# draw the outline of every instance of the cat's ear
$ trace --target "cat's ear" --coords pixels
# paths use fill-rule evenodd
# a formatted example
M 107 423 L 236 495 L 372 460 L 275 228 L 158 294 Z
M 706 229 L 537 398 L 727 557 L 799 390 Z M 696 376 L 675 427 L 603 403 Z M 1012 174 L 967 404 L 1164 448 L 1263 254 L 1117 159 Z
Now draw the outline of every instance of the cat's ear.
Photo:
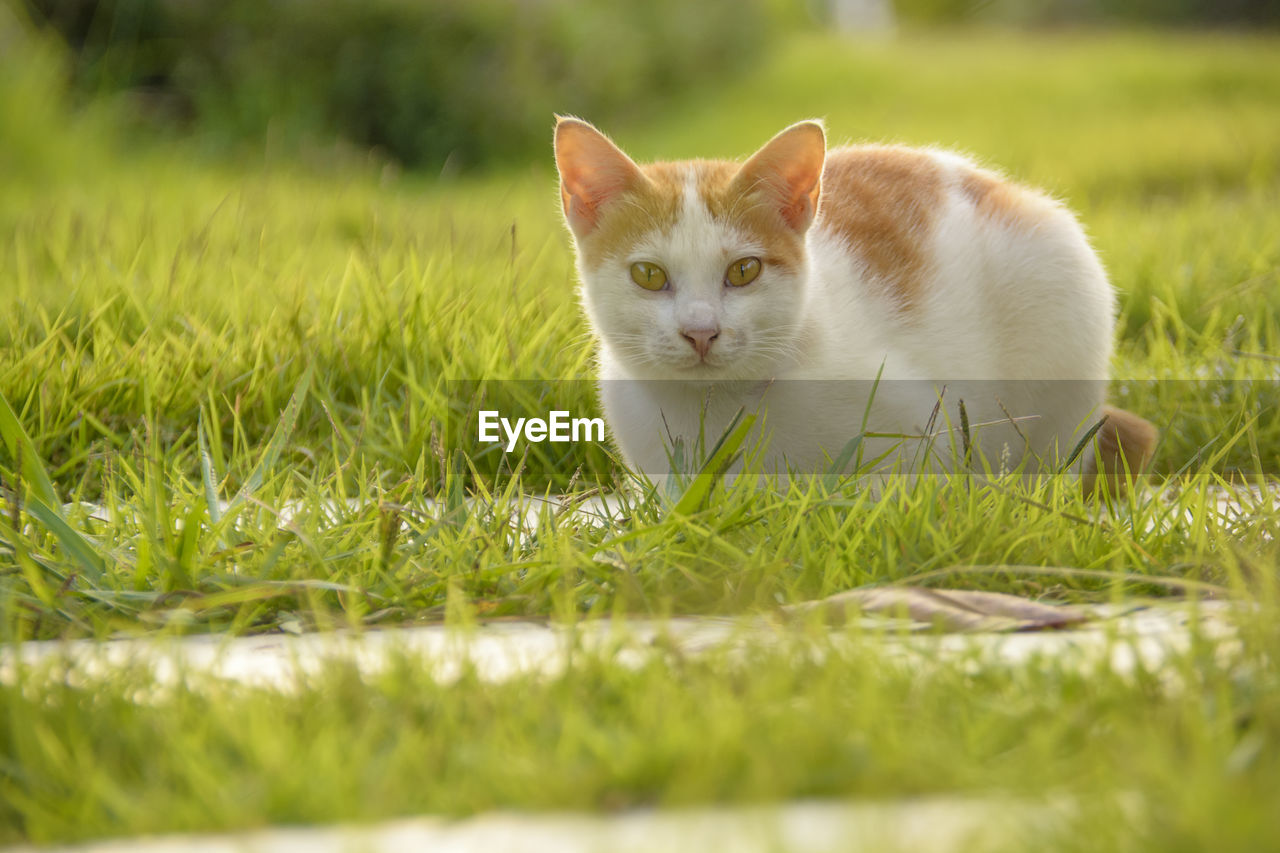
M 558 117 L 555 132 L 555 156 L 560 178 L 561 197 L 565 218 L 576 237 L 583 238 L 595 229 L 602 209 L 624 192 L 646 179 L 632 160 L 591 124 L 574 118 Z
M 807 230 L 817 211 L 826 149 L 824 128 L 819 120 L 809 120 L 792 125 L 775 136 L 746 162 L 734 179 L 735 186 L 744 193 L 763 191 L 776 204 L 777 210 L 787 225 L 797 231 Z

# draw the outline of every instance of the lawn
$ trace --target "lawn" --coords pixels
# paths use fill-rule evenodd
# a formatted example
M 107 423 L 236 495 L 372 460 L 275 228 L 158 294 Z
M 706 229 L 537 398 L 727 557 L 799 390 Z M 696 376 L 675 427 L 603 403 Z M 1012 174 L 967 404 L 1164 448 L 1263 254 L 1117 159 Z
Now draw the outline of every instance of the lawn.
M 625 518 L 598 526 L 547 508 L 529 529 L 511 523 L 512 507 L 528 494 L 616 492 L 626 476 L 604 445 L 505 457 L 456 425 L 480 392 L 518 408 L 546 392 L 576 411 L 593 412 L 590 341 L 575 300 L 573 262 L 558 216 L 549 135 L 546 159 L 500 172 L 433 179 L 340 150 L 209 156 L 193 142 L 99 147 L 80 118 L 56 128 L 55 159 L 0 186 L 0 640 L 157 632 L 262 632 L 512 616 L 566 620 L 615 614 L 754 613 L 861 585 L 921 581 L 1077 601 L 1195 590 L 1256 596 L 1273 617 L 1280 514 L 1271 501 L 1280 453 L 1280 39 L 1243 35 L 958 32 L 867 44 L 796 35 L 727 88 L 705 89 L 607 130 L 639 158 L 745 155 L 789 121 L 821 115 L 835 140 L 887 139 L 959 148 L 1059 196 L 1080 213 L 1122 296 L 1113 396 L 1162 428 L 1153 481 L 1114 505 L 1087 504 L 1071 490 L 933 477 L 874 496 L 847 478 L 815 477 L 767 492 L 719 482 L 710 492 L 627 493 Z M 170 695 L 136 706 L 139 673 L 84 690 L 36 681 L 0 688 L 0 839 L 40 839 L 505 807 L 560 808 L 858 794 L 887 797 L 945 791 L 1090 794 L 1089 817 L 1105 814 L 1115 792 L 1141 792 L 1150 811 L 1130 829 L 1157 850 L 1178 839 L 1206 846 L 1224 826 L 1239 848 L 1265 846 L 1280 774 L 1275 618 L 1261 618 L 1232 667 L 1193 654 L 1181 666 L 1187 688 L 1171 694 L 1158 679 L 1019 671 L 916 679 L 854 654 L 817 666 L 765 649 L 743 661 L 661 662 L 631 673 L 598 661 L 555 681 L 433 686 L 409 668 L 369 685 L 339 671 L 290 699 L 233 688 Z M 1213 511 L 1221 494 L 1238 494 L 1243 512 Z

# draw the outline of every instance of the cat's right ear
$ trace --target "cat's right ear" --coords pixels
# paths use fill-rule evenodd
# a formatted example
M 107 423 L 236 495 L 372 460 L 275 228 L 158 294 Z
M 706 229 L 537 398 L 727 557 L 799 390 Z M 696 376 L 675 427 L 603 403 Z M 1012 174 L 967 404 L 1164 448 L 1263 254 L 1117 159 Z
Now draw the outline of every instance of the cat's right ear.
M 745 163 L 734 180 L 740 191 L 752 193 L 764 192 L 772 201 L 777 211 L 789 227 L 800 233 L 807 229 L 817 212 L 826 151 L 824 130 L 821 121 L 811 120 L 797 123 L 780 132 Z
M 590 124 L 576 118 L 558 117 L 555 132 L 555 156 L 560 178 L 560 187 L 564 215 L 574 235 L 580 239 L 590 234 L 597 226 L 602 209 L 612 200 L 645 179 L 638 166 L 606 137 Z

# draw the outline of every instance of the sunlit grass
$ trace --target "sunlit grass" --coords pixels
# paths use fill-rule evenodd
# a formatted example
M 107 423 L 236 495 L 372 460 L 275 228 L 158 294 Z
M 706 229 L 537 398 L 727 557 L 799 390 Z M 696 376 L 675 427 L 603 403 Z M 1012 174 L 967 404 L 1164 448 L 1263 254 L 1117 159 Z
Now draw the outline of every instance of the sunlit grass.
M 930 486 L 875 505 L 857 494 L 787 494 L 768 507 L 753 494 L 733 494 L 695 519 L 643 511 L 619 530 L 585 532 L 565 513 L 533 538 L 512 535 L 500 513 L 437 521 L 434 506 L 485 483 L 497 493 L 620 487 L 623 476 L 605 447 L 539 448 L 519 466 L 450 421 L 469 408 L 455 380 L 542 379 L 566 408 L 593 412 L 590 347 L 549 167 L 442 184 L 348 164 L 335 175 L 261 164 L 239 170 L 162 151 L 120 161 L 109 173 L 7 187 L 0 257 L 5 273 L 0 385 L 63 501 L 103 503 L 107 519 L 70 519 L 104 563 L 100 577 L 85 577 L 67 543 L 15 508 L 15 468 L 6 477 L 6 535 L 34 562 L 3 576 L 15 608 L 5 625 L 20 636 L 101 633 L 171 622 L 258 631 L 302 611 L 309 625 L 403 619 L 438 613 L 451 584 L 490 613 L 550 613 L 552 590 L 569 597 L 571 611 L 738 609 L 961 565 L 1048 565 L 1154 574 L 1221 573 L 1239 534 L 1199 511 L 1190 525 L 1166 524 L 1164 500 L 1148 492 L 1106 525 L 1073 521 L 1096 510 L 1077 501 L 1050 513 L 1007 493 Z M 873 46 L 803 39 L 697 115 L 678 103 L 661 121 L 615 130 L 639 155 L 742 154 L 794 117 L 825 112 L 832 134 L 956 144 L 1066 193 L 1093 234 L 1123 298 L 1114 397 L 1162 427 L 1156 471 L 1199 475 L 1178 486 L 1181 502 L 1214 486 L 1209 473 L 1254 479 L 1280 465 L 1280 418 L 1276 417 L 1280 190 L 1275 173 L 1280 126 L 1268 88 L 1279 73 L 1263 39 L 964 35 Z M 289 398 L 306 370 L 311 374 L 288 435 L 267 455 Z M 247 495 L 230 516 L 210 525 L 209 505 Z M 489 394 L 539 394 L 540 383 L 490 385 Z M 309 510 L 278 517 L 287 506 L 319 507 L 339 503 L 337 519 Z M 508 409 L 536 409 L 530 397 L 499 400 Z M 967 63 L 968 76 L 947 77 L 948 63 Z
M 488 683 L 469 673 L 442 686 L 410 657 L 373 676 L 337 664 L 308 679 L 303 689 L 279 692 L 214 682 L 199 676 L 160 690 L 142 671 L 100 680 L 72 668 L 71 687 L 49 673 L 28 672 L 23 684 L 0 687 L 0 746 L 20 773 L 0 776 L 0 838 L 58 839 L 383 818 L 415 814 L 463 815 L 494 809 L 602 809 L 764 801 L 788 797 L 857 797 L 870 800 L 945 793 L 989 798 L 1013 817 L 1027 804 L 1066 802 L 1068 818 L 1012 845 L 1011 849 L 1128 849 L 1132 846 L 1251 849 L 1268 839 L 1280 766 L 1273 748 L 1280 716 L 1272 661 L 1273 628 L 1232 658 L 1216 661 L 1208 647 L 1170 658 L 1160 670 L 1121 675 L 1104 667 L 926 665 L 880 654 L 871 636 L 831 644 L 815 636 L 690 658 L 672 650 L 634 667 L 582 650 L 563 675 Z
M 31 639 L 158 631 L 247 633 L 505 616 L 568 619 L 619 614 L 754 613 L 872 583 L 967 585 L 1059 600 L 1180 593 L 1275 596 L 1280 454 L 1280 63 L 1274 38 L 990 34 L 974 32 L 862 45 L 809 36 L 787 44 L 729 91 L 609 130 L 639 157 L 745 154 L 792 120 L 822 114 L 834 138 L 886 138 L 959 147 L 1062 196 L 1079 211 L 1122 294 L 1114 398 L 1162 427 L 1155 480 L 1114 504 L 1084 501 L 1074 489 L 933 476 L 874 495 L 837 478 L 807 478 L 762 492 L 743 482 L 670 495 L 631 491 L 606 446 L 503 457 L 448 425 L 473 403 L 458 390 L 479 379 L 538 380 L 489 386 L 514 408 L 541 406 L 530 390 L 552 382 L 564 407 L 593 414 L 591 353 L 549 161 L 502 174 L 439 181 L 356 162 L 309 167 L 266 156 L 241 164 L 205 161 L 187 148 L 98 153 L 88 160 L 0 185 L 0 393 L 14 412 L 0 424 L 0 639 Z M 409 670 L 369 686 L 338 673 L 298 700 L 241 692 L 185 694 L 135 708 L 128 679 L 89 692 L 40 684 L 0 688 L 0 836 L 40 839 L 496 807 L 588 807 L 819 795 L 978 791 L 1151 792 L 1150 838 L 1209 838 L 1213 807 L 1239 818 L 1231 829 L 1254 841 L 1275 781 L 1275 637 L 1259 626 L 1252 668 L 1224 671 L 1190 662 L 1194 685 L 1181 698 L 1107 676 L 1015 674 L 919 682 L 859 659 L 817 668 L 763 654 L 753 668 L 673 661 L 631 673 L 603 665 L 548 684 L 432 686 Z M 547 505 L 521 525 L 528 496 L 603 491 L 621 503 L 619 517 L 601 525 Z

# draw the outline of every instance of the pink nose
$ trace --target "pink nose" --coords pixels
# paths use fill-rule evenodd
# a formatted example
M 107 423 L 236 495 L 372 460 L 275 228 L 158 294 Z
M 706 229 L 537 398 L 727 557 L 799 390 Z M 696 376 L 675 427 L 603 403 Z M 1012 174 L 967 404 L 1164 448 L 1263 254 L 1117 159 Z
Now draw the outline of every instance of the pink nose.
M 693 347 L 700 357 L 705 359 L 710 349 L 712 342 L 718 337 L 720 332 L 719 328 L 692 328 L 681 330 L 681 334 Z

